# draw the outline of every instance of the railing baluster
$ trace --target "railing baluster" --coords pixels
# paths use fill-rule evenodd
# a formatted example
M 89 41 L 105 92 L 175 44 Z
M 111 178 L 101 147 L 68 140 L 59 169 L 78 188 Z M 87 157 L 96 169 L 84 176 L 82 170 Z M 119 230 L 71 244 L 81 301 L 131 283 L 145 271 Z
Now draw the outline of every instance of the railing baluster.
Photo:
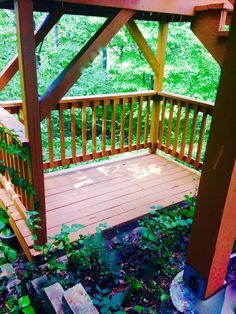
M 71 106 L 70 112 L 71 116 L 71 144 L 72 156 L 72 160 L 74 164 L 76 161 L 76 129 L 75 112 L 75 105 L 74 102 Z
M 200 132 L 198 142 L 196 158 L 194 165 L 197 169 L 199 166 L 199 165 L 201 157 L 202 148 L 204 136 L 205 129 L 206 125 L 207 115 L 207 108 L 204 108 L 203 110 L 203 114 L 201 124 Z
M 166 146 L 164 151 L 168 153 L 169 151 L 171 139 L 172 130 L 173 118 L 173 114 L 174 106 L 173 99 L 171 99 L 170 102 L 169 120 L 168 124 L 167 137 L 166 142 Z
M 96 156 L 96 113 L 97 103 L 95 102 L 93 102 L 92 111 L 92 149 L 93 157 L 95 160 Z
M 103 103 L 103 107 L 102 120 L 102 157 L 105 157 L 106 155 L 106 129 L 107 113 L 107 107 L 109 104 L 109 100 L 105 100 Z
M 189 163 L 191 162 L 192 158 L 193 149 L 194 145 L 194 140 L 196 131 L 196 127 L 198 114 L 198 108 L 197 105 L 194 109 L 194 115 L 192 124 L 191 129 L 190 143 L 189 146 L 188 154 L 186 162 Z
M 85 102 L 82 102 L 82 155 L 83 161 L 86 161 L 87 157 L 87 151 L 86 134 L 86 106 Z
M 134 106 L 134 99 L 133 96 L 130 100 L 130 107 L 129 122 L 129 126 L 128 143 L 128 150 L 131 151 L 132 151 L 133 139 L 133 122 Z
M 48 115 L 47 119 L 48 125 L 48 139 L 49 155 L 50 167 L 52 167 L 53 169 L 54 163 L 54 158 L 53 141 L 53 135 L 52 126 L 52 122 L 51 111 Z
M 179 101 L 177 101 L 177 114 L 175 130 L 174 143 L 173 148 L 172 155 L 175 156 L 177 151 L 178 145 L 179 134 L 180 126 L 181 110 L 182 106 L 181 108 L 181 102 Z
M 147 148 L 148 146 L 148 142 L 149 128 L 149 124 L 150 108 L 150 96 L 147 97 L 146 112 L 145 126 L 144 139 L 144 148 Z
M 143 97 L 139 97 L 138 99 L 139 103 L 138 108 L 138 114 L 137 125 L 136 142 L 136 149 L 139 150 L 140 148 L 140 143 L 141 131 L 142 115 L 143 99 Z
M 165 97 L 163 98 L 162 107 L 161 123 L 160 128 L 160 134 L 158 144 L 158 148 L 161 149 L 162 149 L 163 141 L 164 132 L 165 122 L 166 107 L 166 103 L 167 101 Z
M 65 152 L 65 140 L 64 123 L 64 111 L 62 106 L 60 103 L 59 110 L 59 119 L 60 135 L 60 149 L 61 159 L 62 165 L 65 165 L 65 161 L 66 157 Z
M 151 144 L 150 153 L 154 154 L 156 151 L 158 141 L 159 133 L 160 115 L 160 97 L 158 97 L 156 96 L 153 100 L 152 109 L 151 128 L 150 132 Z
M 122 106 L 121 112 L 120 131 L 120 153 L 123 153 L 124 151 L 124 137 L 125 121 L 125 111 L 126 99 L 124 99 L 122 98 L 121 106 Z
M 180 161 L 181 159 L 182 161 L 185 154 L 186 138 L 188 129 L 189 115 L 189 104 L 187 103 L 185 103 L 186 108 L 184 109 L 186 109 L 185 114 L 184 125 L 182 137 L 181 148 L 179 157 Z
M 111 134 L 111 154 L 113 155 L 115 154 L 116 140 L 116 111 L 117 103 L 117 99 L 113 99 L 112 104 L 112 117 Z

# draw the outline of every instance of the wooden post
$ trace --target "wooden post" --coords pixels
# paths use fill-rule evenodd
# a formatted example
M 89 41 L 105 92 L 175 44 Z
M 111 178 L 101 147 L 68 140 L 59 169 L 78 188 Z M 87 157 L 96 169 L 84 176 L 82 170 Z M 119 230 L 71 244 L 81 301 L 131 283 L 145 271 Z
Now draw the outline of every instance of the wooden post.
M 236 35 L 236 11 L 234 11 L 226 51 L 213 117 L 211 129 L 205 157 L 205 161 L 201 178 L 194 220 L 190 240 L 184 274 L 184 278 L 185 282 L 203 297 L 208 298 L 223 286 L 230 256 L 236 235 L 236 142 L 235 138 L 236 132 L 236 95 L 235 91 L 236 73 L 236 61 L 235 57 Z
M 40 122 L 40 112 L 38 98 L 37 76 L 36 69 L 35 44 L 33 17 L 33 0 L 15 0 L 14 4 L 15 6 L 16 19 L 17 37 L 18 44 L 19 66 L 21 81 L 22 95 L 24 119 L 26 136 L 29 140 L 32 166 L 31 167 L 31 178 L 36 194 L 34 198 L 34 208 L 39 211 L 41 221 L 40 225 L 42 229 L 37 232 L 38 236 L 38 244 L 42 244 L 45 243 L 47 238 L 46 233 L 45 199 L 43 170 L 42 149 Z
M 154 90 L 158 92 L 162 91 L 163 82 L 164 78 L 164 71 L 166 52 L 167 43 L 168 31 L 168 21 L 167 23 L 164 19 L 159 22 L 158 42 L 157 51 L 157 63 L 159 67 L 159 71 L 155 73 L 154 88 Z M 153 103 L 151 126 L 151 147 L 149 151 L 151 154 L 155 154 L 157 149 L 158 135 L 159 124 L 160 106 L 160 99 L 158 96 Z
M 158 42 L 157 51 L 157 62 L 159 65 L 159 72 L 155 75 L 154 88 L 157 92 L 162 91 L 163 82 L 164 78 L 164 70 L 166 54 L 167 41 L 168 33 L 168 25 L 170 24 L 163 19 L 159 22 Z

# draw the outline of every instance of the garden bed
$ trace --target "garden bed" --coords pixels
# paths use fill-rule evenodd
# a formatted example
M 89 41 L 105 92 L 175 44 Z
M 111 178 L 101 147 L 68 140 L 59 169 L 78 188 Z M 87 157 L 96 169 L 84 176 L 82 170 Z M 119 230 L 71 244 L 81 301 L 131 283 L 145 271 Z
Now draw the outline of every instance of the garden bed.
M 25 312 L 19 306 L 17 299 L 28 294 L 26 283 L 43 275 L 47 275 L 51 285 L 58 281 L 65 290 L 81 282 L 100 313 L 115 313 L 119 314 L 126 313 L 178 313 L 171 305 L 169 294 L 170 283 L 177 273 L 183 269 L 194 207 L 194 200 L 188 197 L 188 206 L 182 207 L 173 206 L 169 208 L 152 207 L 153 213 L 141 220 L 136 228 L 129 232 L 119 233 L 113 238 L 108 240 L 104 238 L 102 230 L 105 226 L 99 226 L 95 236 L 80 236 L 76 244 L 69 244 L 69 233 L 77 230 L 82 226 L 76 225 L 71 227 L 63 226 L 62 232 L 52 240 L 54 244 L 44 248 L 45 254 L 40 264 L 27 262 L 23 253 L 19 254 L 13 265 L 20 283 L 10 289 L 3 289 L 6 282 L 2 281 L 0 304 L 0 313 L 13 313 L 9 311 L 16 305 L 17 313 Z M 67 256 L 59 259 L 52 253 L 55 246 L 64 250 Z M 30 299 L 34 309 L 38 308 L 37 301 L 42 304 L 43 300 Z M 75 246 L 80 247 L 75 251 Z

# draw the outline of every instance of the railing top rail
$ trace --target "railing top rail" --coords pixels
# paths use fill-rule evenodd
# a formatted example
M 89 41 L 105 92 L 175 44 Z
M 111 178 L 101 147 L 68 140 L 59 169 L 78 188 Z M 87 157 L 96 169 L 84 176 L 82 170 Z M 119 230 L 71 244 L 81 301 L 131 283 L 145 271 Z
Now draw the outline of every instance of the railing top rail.
M 0 106 L 0 126 L 3 126 L 9 132 L 15 135 L 18 142 L 23 146 L 27 146 L 29 142 L 25 135 L 24 125 L 14 117 L 6 110 Z
M 177 100 L 187 102 L 195 105 L 199 105 L 203 107 L 212 108 L 210 109 L 214 108 L 214 103 L 212 102 L 210 102 L 189 97 L 176 94 L 163 91 L 164 92 L 158 92 L 158 95 L 161 96 L 174 99 Z
M 62 103 L 73 102 L 84 101 L 88 101 L 101 100 L 108 99 L 127 98 L 135 97 L 148 96 L 153 96 L 157 95 L 157 92 L 152 90 L 150 91 L 131 92 L 127 93 L 112 94 L 94 95 L 74 97 L 65 97 L 59 102 Z
M 102 100 L 106 99 L 125 98 L 137 97 L 146 96 L 153 96 L 158 95 L 156 91 L 151 90 L 149 91 L 129 92 L 129 93 L 109 94 L 90 95 L 86 96 L 85 96 L 63 97 L 59 103 L 75 103 L 81 101 L 87 101 Z M 22 100 L 11 100 L 9 101 L 0 101 L 0 106 L 7 109 L 8 108 L 22 107 Z

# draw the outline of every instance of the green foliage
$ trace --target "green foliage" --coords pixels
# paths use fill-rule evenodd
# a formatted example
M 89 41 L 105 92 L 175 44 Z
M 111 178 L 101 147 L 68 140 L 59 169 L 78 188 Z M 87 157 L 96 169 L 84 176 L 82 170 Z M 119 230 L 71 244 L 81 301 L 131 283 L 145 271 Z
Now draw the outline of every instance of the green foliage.
M 2 313 L 18 314 L 22 313 L 27 314 L 35 314 L 35 312 L 32 306 L 30 301 L 29 296 L 23 296 L 16 300 L 13 295 L 11 298 L 7 300 L 6 305 L 6 306 L 9 310 L 9 312 L 5 311 Z
M 100 54 L 90 66 L 84 71 L 80 79 L 71 89 L 67 95 L 72 96 L 121 92 L 128 92 L 153 88 L 153 72 L 126 28 L 122 28 L 107 47 L 102 50 Z M 164 89 L 168 91 L 207 100 L 214 101 L 220 73 L 220 68 L 191 31 L 189 23 L 170 23 L 168 41 L 165 74 Z M 37 49 L 37 55 L 39 90 L 39 94 L 43 94 L 52 82 L 105 20 L 102 18 L 64 15 L 53 30 L 49 34 Z M 1 53 L 0 68 L 1 70 L 14 55 L 17 49 L 16 42 L 14 12 L 1 9 L 0 14 L 1 44 Z M 158 32 L 158 22 L 139 21 L 138 25 L 154 53 L 156 52 Z M 17 99 L 21 98 L 19 75 L 16 75 L 1 94 L 1 100 Z M 46 15 L 42 13 L 35 13 L 35 21 L 37 26 L 42 22 Z

